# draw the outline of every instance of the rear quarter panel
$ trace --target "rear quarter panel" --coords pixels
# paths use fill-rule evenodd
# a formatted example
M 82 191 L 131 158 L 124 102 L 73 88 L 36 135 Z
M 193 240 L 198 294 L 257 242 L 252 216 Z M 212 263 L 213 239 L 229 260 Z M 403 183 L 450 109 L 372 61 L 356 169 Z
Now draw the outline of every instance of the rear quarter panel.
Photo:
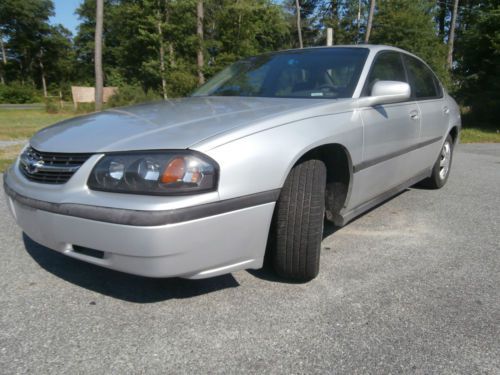
M 450 131 L 453 127 L 457 127 L 460 132 L 462 126 L 461 119 L 461 115 L 460 108 L 456 101 L 447 93 L 445 93 L 445 97 L 446 103 L 450 111 L 449 121 L 448 128 L 449 126 L 448 131 Z

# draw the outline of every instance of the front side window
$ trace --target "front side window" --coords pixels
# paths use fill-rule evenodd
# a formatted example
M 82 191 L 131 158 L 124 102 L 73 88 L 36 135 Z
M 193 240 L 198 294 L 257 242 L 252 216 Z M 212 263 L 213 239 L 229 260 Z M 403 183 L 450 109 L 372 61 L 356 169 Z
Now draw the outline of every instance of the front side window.
M 320 48 L 300 51 L 291 51 L 257 56 L 240 61 L 223 70 L 195 92 L 193 96 L 240 96 L 263 97 L 310 98 L 316 99 L 321 98 L 334 99 L 352 97 L 369 51 L 365 48 Z
M 368 77 L 364 92 L 364 95 L 370 95 L 373 85 L 378 81 L 386 81 L 384 80 L 407 82 L 406 76 L 403 64 L 399 53 L 395 52 L 381 52 L 376 58 Z
M 407 68 L 409 78 L 412 90 L 412 96 L 418 99 L 435 98 L 441 96 L 440 92 L 440 88 L 436 78 L 432 72 L 427 66 L 417 59 L 408 55 L 404 55 L 405 64 Z

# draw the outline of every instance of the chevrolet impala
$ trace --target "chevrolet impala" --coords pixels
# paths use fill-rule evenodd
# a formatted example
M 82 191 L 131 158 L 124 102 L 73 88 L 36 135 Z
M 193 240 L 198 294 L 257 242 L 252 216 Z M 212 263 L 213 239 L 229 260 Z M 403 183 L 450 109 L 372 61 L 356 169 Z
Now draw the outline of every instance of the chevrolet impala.
M 324 219 L 340 226 L 406 188 L 417 183 L 440 189 L 447 181 L 461 125 L 458 107 L 426 63 L 406 51 L 388 46 L 361 45 L 312 48 L 269 53 L 239 61 L 217 74 L 190 97 L 109 110 L 67 120 L 39 131 L 4 175 L 4 187 L 9 207 L 17 223 L 28 236 L 42 245 L 76 259 L 128 273 L 152 277 L 206 278 L 239 270 L 262 268 L 265 257 L 283 278 L 306 281 L 318 275 Z

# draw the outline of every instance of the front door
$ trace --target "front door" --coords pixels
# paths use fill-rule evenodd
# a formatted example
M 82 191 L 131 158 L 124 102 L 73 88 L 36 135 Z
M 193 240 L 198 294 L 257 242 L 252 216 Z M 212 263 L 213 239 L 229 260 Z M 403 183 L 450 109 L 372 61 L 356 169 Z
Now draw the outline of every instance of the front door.
M 417 173 L 411 159 L 411 151 L 419 143 L 421 113 L 418 105 L 413 99 L 405 102 L 380 105 L 360 109 L 364 128 L 364 138 L 363 161 L 354 167 L 354 177 L 357 182 L 354 186 L 349 207 L 353 208 L 370 200 L 408 180 Z M 384 51 L 377 55 L 368 76 L 363 95 L 369 95 L 373 84 L 379 80 L 386 80 L 408 82 L 401 54 L 394 51 Z

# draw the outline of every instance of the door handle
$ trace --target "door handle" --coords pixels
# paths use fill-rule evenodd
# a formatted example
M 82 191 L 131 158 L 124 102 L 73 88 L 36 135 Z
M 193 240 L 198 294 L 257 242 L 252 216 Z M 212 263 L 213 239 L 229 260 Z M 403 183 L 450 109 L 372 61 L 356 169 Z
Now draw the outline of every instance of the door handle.
M 413 120 L 418 120 L 419 118 L 419 113 L 417 111 L 414 111 L 410 112 L 410 118 Z
M 450 111 L 448 107 L 446 106 L 444 107 L 443 108 L 443 114 L 445 115 L 449 115 Z

